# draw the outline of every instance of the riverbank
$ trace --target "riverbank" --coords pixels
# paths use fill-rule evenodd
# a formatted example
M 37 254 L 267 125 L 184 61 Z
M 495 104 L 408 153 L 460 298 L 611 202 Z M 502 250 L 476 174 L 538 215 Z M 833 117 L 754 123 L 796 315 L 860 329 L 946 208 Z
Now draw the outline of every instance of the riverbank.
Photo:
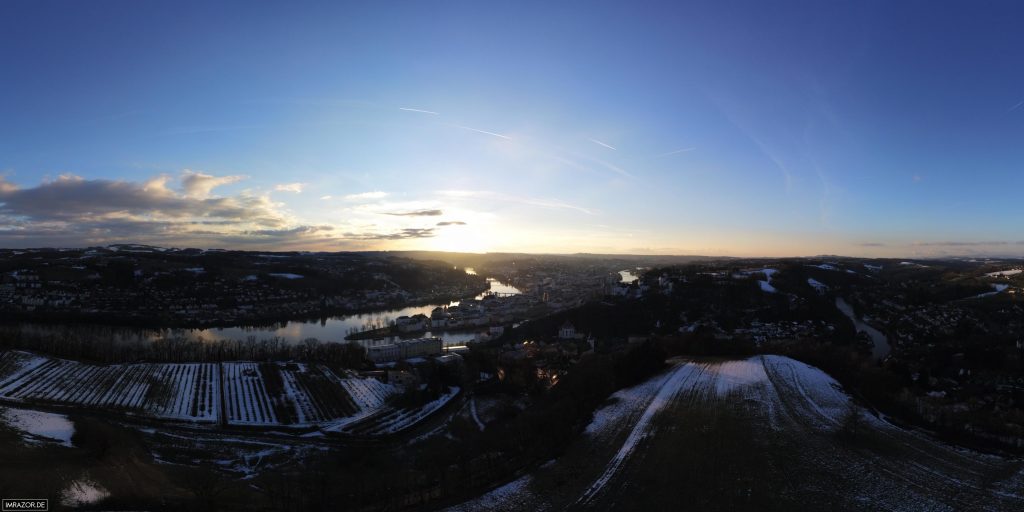
M 347 335 L 370 326 L 384 326 L 397 317 L 429 313 L 438 306 L 450 306 L 464 300 L 478 297 L 487 291 L 475 289 L 460 297 L 447 296 L 397 304 L 401 309 L 373 308 L 352 313 L 347 315 L 266 319 L 243 325 L 204 326 L 165 324 L 148 325 L 140 322 L 126 322 L 111 318 L 109 322 L 103 322 L 93 317 L 76 316 L 67 318 L 37 317 L 18 319 L 6 318 L 0 324 L 5 339 L 16 340 L 66 339 L 88 344 L 135 345 L 174 341 L 194 342 L 210 344 L 223 341 L 264 343 L 268 342 L 298 345 L 312 339 L 325 343 L 333 342 L 344 343 Z M 455 333 L 448 336 L 450 344 L 460 344 L 472 339 L 473 333 Z M 365 340 L 360 343 L 365 346 L 372 346 L 375 340 Z M 21 348 L 36 348 L 33 344 Z
M 852 307 L 842 297 L 837 297 L 835 301 L 836 307 L 853 322 L 855 328 L 858 333 L 862 332 L 867 334 L 871 339 L 874 345 L 872 351 L 873 356 L 878 360 L 882 360 L 890 354 L 891 347 L 886 336 L 880 331 L 856 316 Z

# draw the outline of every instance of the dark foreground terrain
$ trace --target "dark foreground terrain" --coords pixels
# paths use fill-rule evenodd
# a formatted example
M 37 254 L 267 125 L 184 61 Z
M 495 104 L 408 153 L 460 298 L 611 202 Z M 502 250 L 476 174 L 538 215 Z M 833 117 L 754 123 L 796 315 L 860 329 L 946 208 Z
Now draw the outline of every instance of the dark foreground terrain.
M 821 371 L 791 359 L 775 356 L 759 356 L 744 360 L 673 360 L 670 369 L 642 384 L 616 393 L 608 405 L 599 410 L 583 437 L 562 456 L 473 501 L 449 509 L 459 511 L 504 510 L 1020 510 L 1024 505 L 1024 462 L 945 445 L 924 433 L 899 428 L 852 402 L 835 381 Z

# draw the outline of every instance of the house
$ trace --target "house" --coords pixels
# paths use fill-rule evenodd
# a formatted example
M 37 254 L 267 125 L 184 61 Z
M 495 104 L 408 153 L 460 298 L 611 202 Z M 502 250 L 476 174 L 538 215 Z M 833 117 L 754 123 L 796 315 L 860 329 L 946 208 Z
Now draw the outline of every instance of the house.
M 438 307 L 431 311 L 430 323 L 431 327 L 438 328 L 445 327 L 447 323 L 450 316 L 446 308 Z
M 561 339 L 576 339 L 576 332 L 575 328 L 573 324 L 567 320 L 560 328 L 558 332 L 558 337 Z
M 405 333 L 416 332 L 425 330 L 427 327 L 427 317 L 421 313 L 413 316 L 404 316 L 398 317 L 395 321 L 395 326 L 400 332 Z

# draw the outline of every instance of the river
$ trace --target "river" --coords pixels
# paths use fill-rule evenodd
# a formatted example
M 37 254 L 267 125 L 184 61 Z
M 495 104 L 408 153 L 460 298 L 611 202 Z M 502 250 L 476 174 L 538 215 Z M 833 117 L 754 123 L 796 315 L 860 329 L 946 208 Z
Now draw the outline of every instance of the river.
M 632 283 L 638 280 L 639 276 L 640 275 L 634 274 L 632 270 L 623 270 L 618 272 L 620 276 L 620 281 L 627 284 Z M 635 270 L 640 271 L 640 267 Z
M 248 326 L 196 329 L 140 329 L 136 328 L 80 325 L 71 325 L 22 324 L 22 331 L 31 334 L 59 334 L 62 330 L 71 329 L 80 334 L 84 331 L 94 330 L 97 335 L 118 342 L 152 341 L 167 338 L 178 337 L 196 341 L 245 340 L 253 336 L 256 340 L 279 338 L 290 343 L 298 343 L 309 338 L 315 338 L 323 342 L 344 342 L 344 338 L 354 330 L 362 330 L 371 324 L 386 325 L 397 317 L 424 314 L 429 316 L 435 307 L 459 305 L 458 301 L 448 303 L 424 305 L 327 318 L 313 321 L 291 321 L 271 326 Z M 474 339 L 475 331 L 427 331 L 410 337 L 424 337 L 437 336 L 443 338 L 445 346 L 462 345 Z M 510 294 L 520 294 L 520 289 L 488 277 L 491 292 Z M 392 343 L 398 337 L 391 337 L 381 340 L 360 340 L 361 344 L 367 347 Z M 475 298 L 480 299 L 486 296 L 486 291 Z M 467 273 L 476 273 L 470 268 Z
M 857 332 L 863 332 L 867 333 L 874 343 L 873 354 L 876 359 L 882 359 L 888 355 L 891 349 L 886 336 L 875 328 L 856 317 L 852 307 L 843 298 L 837 297 L 835 303 L 838 309 L 853 321 Z

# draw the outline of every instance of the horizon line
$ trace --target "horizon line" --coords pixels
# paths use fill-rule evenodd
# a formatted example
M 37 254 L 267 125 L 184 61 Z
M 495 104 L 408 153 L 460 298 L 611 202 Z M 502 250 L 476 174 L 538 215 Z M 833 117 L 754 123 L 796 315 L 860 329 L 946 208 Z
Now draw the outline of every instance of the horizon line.
M 779 260 L 788 259 L 821 259 L 830 258 L 913 261 L 918 260 L 936 261 L 949 260 L 972 259 L 1024 260 L 1024 256 L 971 255 L 921 256 L 892 256 L 888 257 L 872 256 L 856 256 L 835 254 L 798 255 L 776 256 L 738 256 L 734 255 L 686 254 L 659 253 L 655 254 L 627 253 L 571 252 L 489 251 L 480 252 L 419 249 L 336 250 L 267 250 L 237 249 L 218 247 L 168 247 L 139 243 L 124 242 L 114 244 L 73 247 L 30 247 L 22 248 L 0 247 L 0 251 L 36 251 L 49 250 L 56 251 L 102 249 L 119 246 L 133 246 L 180 251 L 184 250 L 223 251 L 250 253 L 281 253 L 336 254 L 349 253 L 354 254 L 377 253 L 429 253 L 463 255 L 517 255 L 540 256 L 593 256 L 647 258 L 684 258 L 729 259 Z

